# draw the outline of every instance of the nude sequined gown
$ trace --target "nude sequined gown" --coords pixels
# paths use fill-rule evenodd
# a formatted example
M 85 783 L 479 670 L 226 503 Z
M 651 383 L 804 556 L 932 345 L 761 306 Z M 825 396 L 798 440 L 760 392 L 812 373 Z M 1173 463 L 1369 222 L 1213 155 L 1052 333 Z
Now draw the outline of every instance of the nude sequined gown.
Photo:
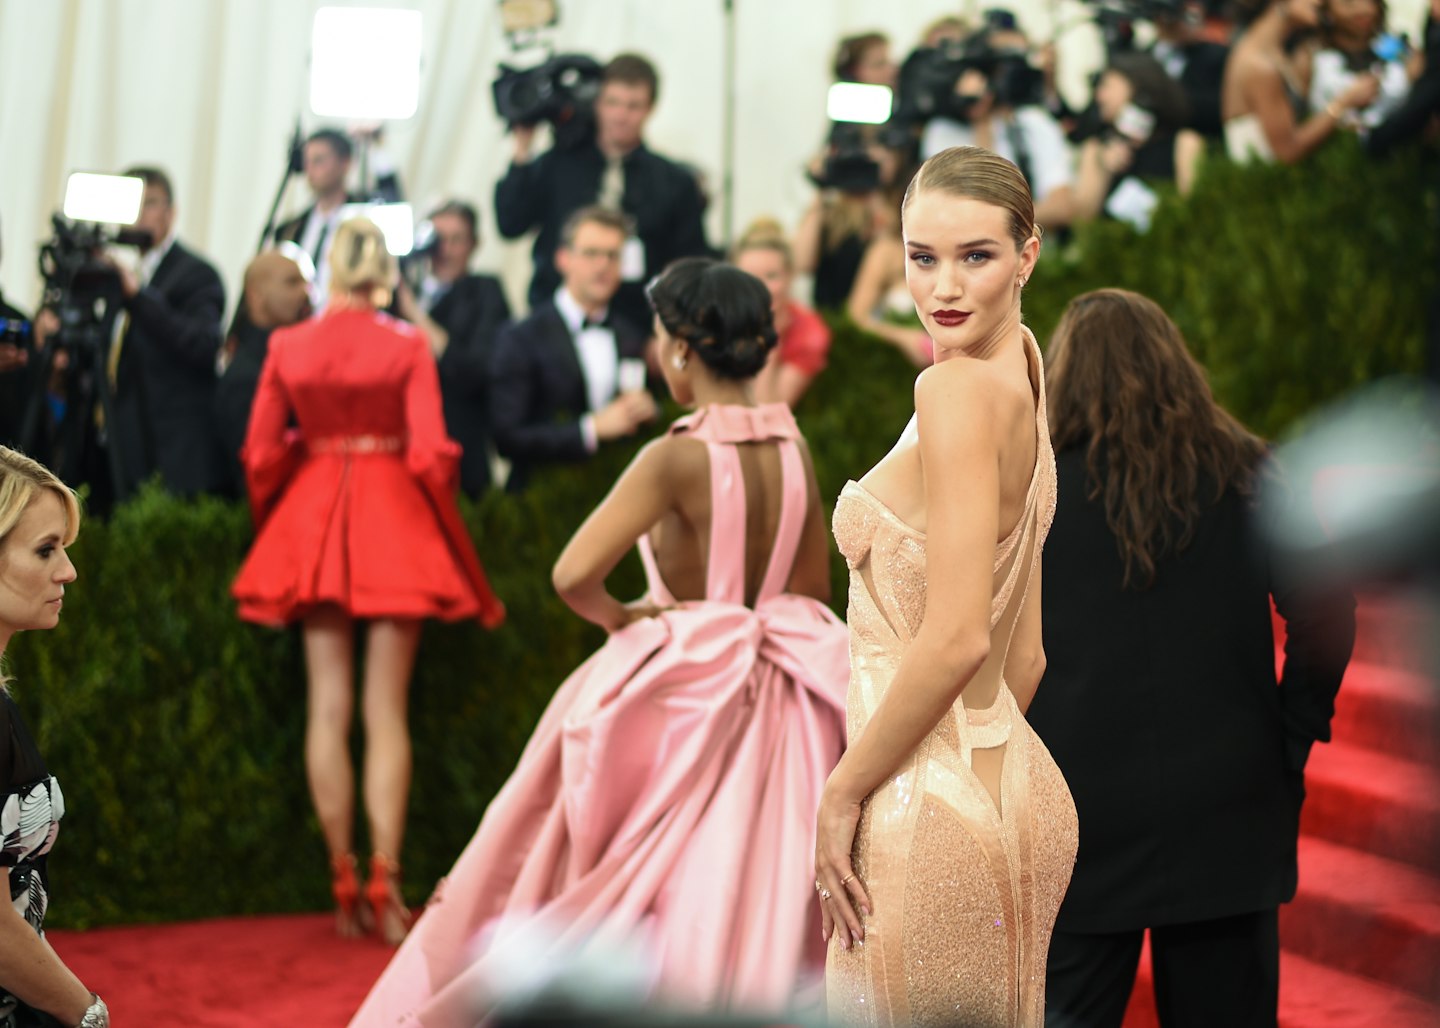
M 854 851 L 854 866 L 873 903 L 862 946 L 844 950 L 832 939 L 827 962 L 827 1002 L 832 1022 L 863 1025 L 1043 1025 L 1045 964 L 1051 931 L 1073 869 L 1078 839 L 1076 809 L 1057 765 L 1022 716 L 1002 676 L 1008 648 L 1038 565 L 1056 503 L 1055 471 L 1045 411 L 1043 375 L 1038 347 L 1027 330 L 1025 344 L 1037 397 L 1037 456 L 1025 508 L 1010 534 L 996 547 L 992 596 L 990 658 L 966 688 L 964 701 L 988 703 L 985 710 L 957 704 L 904 763 L 864 804 Z M 851 570 L 848 615 L 852 647 L 847 719 L 849 738 L 858 738 L 875 710 L 923 618 L 926 600 L 926 540 L 856 482 L 847 483 L 834 510 L 834 536 Z M 971 764 L 971 751 L 1004 745 L 999 810 Z

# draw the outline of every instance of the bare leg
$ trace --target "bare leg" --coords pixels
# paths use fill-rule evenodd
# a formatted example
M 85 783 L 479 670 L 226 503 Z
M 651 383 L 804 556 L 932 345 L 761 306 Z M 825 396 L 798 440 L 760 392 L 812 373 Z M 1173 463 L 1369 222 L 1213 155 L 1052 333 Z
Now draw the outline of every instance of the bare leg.
M 349 852 L 352 848 L 354 804 L 354 776 L 348 742 L 353 713 L 353 624 L 348 615 L 337 607 L 325 607 L 312 612 L 304 621 L 303 634 L 308 683 L 308 710 L 305 746 L 306 767 L 312 799 L 327 844 L 332 854 Z
M 353 714 L 353 623 L 345 612 L 334 606 L 314 610 L 304 621 L 303 634 L 308 683 L 308 709 L 305 746 L 306 769 L 312 799 L 330 855 L 337 912 L 337 932 L 343 936 L 357 936 L 364 929 L 357 908 L 358 890 L 354 877 L 353 836 L 354 806 L 354 775 L 349 748 L 349 737 Z
M 363 791 L 373 850 L 393 861 L 398 861 L 403 838 L 412 769 L 412 751 L 408 725 L 408 692 L 421 630 L 420 621 L 382 620 L 370 625 L 366 648 L 362 708 L 366 737 Z M 409 924 L 403 908 L 377 904 L 377 916 L 382 937 L 397 945 Z

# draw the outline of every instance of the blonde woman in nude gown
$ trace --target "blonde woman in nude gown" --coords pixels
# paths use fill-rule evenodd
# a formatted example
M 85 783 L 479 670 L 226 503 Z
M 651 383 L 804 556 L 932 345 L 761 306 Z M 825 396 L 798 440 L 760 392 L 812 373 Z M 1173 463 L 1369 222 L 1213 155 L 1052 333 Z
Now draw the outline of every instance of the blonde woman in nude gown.
M 1041 249 L 1028 186 L 1015 166 L 984 149 L 953 148 L 931 158 L 914 177 L 903 206 L 907 282 L 924 326 L 935 342 L 936 362 L 915 383 L 916 414 L 891 452 L 860 481 L 847 484 L 834 511 L 834 533 L 850 569 L 851 676 L 847 705 L 849 749 L 827 782 L 818 813 L 816 875 L 828 952 L 826 997 L 833 1022 L 868 1025 L 1041 1025 L 1044 1017 L 1044 972 L 1050 934 L 1072 870 L 1077 846 L 1076 810 L 1059 768 L 1022 717 L 1044 670 L 1040 617 L 1040 554 L 1055 508 L 1055 469 L 1046 423 L 1042 362 L 1034 337 L 1021 322 L 1020 296 Z

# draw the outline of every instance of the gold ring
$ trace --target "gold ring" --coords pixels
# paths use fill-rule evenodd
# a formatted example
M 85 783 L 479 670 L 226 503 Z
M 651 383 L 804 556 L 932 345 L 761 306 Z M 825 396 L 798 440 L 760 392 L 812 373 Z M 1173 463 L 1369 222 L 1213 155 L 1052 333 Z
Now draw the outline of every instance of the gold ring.
M 821 882 L 817 879 L 814 884 L 815 884 L 815 888 L 817 892 L 821 891 L 823 887 Z
M 841 879 L 841 884 L 842 886 L 846 885 L 856 877 L 854 873 L 852 873 Z
M 827 901 L 831 898 L 831 894 L 829 890 L 822 888 L 819 893 L 821 899 Z

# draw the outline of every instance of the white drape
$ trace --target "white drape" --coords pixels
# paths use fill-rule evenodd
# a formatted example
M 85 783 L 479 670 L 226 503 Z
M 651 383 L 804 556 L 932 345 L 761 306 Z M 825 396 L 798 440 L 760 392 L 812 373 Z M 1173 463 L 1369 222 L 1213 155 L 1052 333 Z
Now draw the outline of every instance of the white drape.
M 293 121 L 301 113 L 307 131 L 321 124 L 307 109 L 309 26 L 322 0 L 0 0 L 0 287 L 14 303 L 31 308 L 40 294 L 34 246 L 49 235 L 48 215 L 59 207 L 67 174 L 75 170 L 117 171 L 132 163 L 158 163 L 175 180 L 181 237 L 219 266 L 232 302 L 277 186 Z M 986 6 L 1012 6 L 1034 40 L 1046 39 L 1060 26 L 1061 86 L 1074 103 L 1084 100 L 1087 78 L 1100 60 L 1099 37 L 1078 0 L 889 0 L 732 0 L 736 45 L 734 230 L 765 213 L 793 226 L 812 193 L 800 170 L 822 141 L 825 92 L 834 45 L 846 33 L 874 29 L 889 33 L 897 60 L 914 45 L 924 25 L 943 14 L 963 13 L 973 21 Z M 503 243 L 493 231 L 493 186 L 509 160 L 509 142 L 494 114 L 489 86 L 508 51 L 494 0 L 354 0 L 346 5 L 407 7 L 423 12 L 424 48 L 420 108 L 413 119 L 388 125 L 386 149 L 397 162 L 408 197 L 421 208 L 454 195 L 476 203 L 487 231 L 478 264 L 504 273 L 511 295 L 518 299 L 528 278 L 528 242 Z M 646 136 L 656 150 L 699 166 L 714 198 L 710 222 L 712 242 L 728 237 L 721 220 L 726 0 L 559 0 L 562 21 L 553 38 L 559 50 L 586 52 L 602 60 L 626 49 L 647 54 L 661 71 L 661 97 Z M 1422 22 L 1424 0 L 1391 3 L 1392 22 L 1413 28 Z M 307 201 L 303 179 L 292 180 L 283 214 L 297 212 Z

